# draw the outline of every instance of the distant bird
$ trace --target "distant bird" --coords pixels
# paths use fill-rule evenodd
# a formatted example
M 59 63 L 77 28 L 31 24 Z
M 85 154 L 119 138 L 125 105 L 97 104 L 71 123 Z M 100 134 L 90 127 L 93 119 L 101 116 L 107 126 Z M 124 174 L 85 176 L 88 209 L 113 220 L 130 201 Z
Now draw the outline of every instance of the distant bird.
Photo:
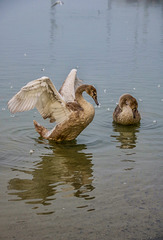
M 125 94 L 121 96 L 119 100 L 119 103 L 115 109 L 113 113 L 113 118 L 114 122 L 118 123 L 119 124 L 126 125 L 130 125 L 139 123 L 141 119 L 140 113 L 138 111 L 138 105 L 137 101 L 134 97 L 129 94 Z
M 76 138 L 92 121 L 94 117 L 95 111 L 93 105 L 88 102 L 83 98 L 82 94 L 85 90 L 87 94 L 91 96 L 98 106 L 97 93 L 96 88 L 91 85 L 87 85 L 82 83 L 78 78 L 76 69 L 72 69 L 59 91 L 59 93 L 51 81 L 48 77 L 43 77 L 36 80 L 31 81 L 25 86 L 8 102 L 8 106 L 9 110 L 13 113 L 27 111 L 36 107 L 37 109 L 44 119 L 49 118 L 51 123 L 56 121 L 56 125 L 53 129 L 49 131 L 44 127 L 39 124 L 34 120 L 34 123 L 36 130 L 43 138 L 56 141 L 58 142 L 66 140 L 72 140 Z
M 57 1 L 50 6 L 53 7 L 57 5 L 57 4 L 62 5 L 65 3 L 61 1 Z

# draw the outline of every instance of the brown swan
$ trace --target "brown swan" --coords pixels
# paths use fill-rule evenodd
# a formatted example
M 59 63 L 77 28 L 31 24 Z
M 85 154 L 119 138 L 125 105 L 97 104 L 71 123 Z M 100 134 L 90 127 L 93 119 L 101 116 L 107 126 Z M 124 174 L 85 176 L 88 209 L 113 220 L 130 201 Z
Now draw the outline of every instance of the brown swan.
M 119 100 L 119 103 L 115 109 L 113 113 L 113 121 L 116 123 L 124 125 L 130 125 L 139 123 L 141 119 L 140 113 L 138 111 L 138 105 L 137 101 L 134 97 L 129 94 L 125 94 L 121 96 Z
M 58 142 L 66 140 L 73 140 L 90 124 L 94 117 L 95 111 L 93 105 L 88 102 L 83 98 L 82 94 L 84 91 L 93 98 L 96 104 L 98 105 L 97 92 L 95 88 L 91 85 L 82 84 L 78 78 L 76 69 L 72 69 L 68 76 L 64 82 L 59 92 L 57 90 L 51 81 L 48 77 L 44 77 L 34 80 L 30 82 L 25 86 L 8 102 L 8 106 L 9 110 L 13 113 L 27 111 L 36 107 L 37 109 L 44 119 L 50 118 L 50 122 L 56 122 L 56 126 L 51 130 L 49 131 L 44 127 L 39 124 L 34 120 L 34 124 L 37 132 L 44 138 L 49 140 L 53 140 Z

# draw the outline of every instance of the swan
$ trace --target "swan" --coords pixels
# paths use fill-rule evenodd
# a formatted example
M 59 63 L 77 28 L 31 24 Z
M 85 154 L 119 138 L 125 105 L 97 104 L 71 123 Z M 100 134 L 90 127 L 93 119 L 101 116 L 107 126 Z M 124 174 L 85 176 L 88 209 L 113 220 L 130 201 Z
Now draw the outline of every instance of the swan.
M 140 113 L 138 111 L 138 105 L 137 101 L 134 97 L 127 93 L 128 94 L 124 94 L 120 97 L 119 102 L 113 113 L 113 121 L 116 123 L 124 125 L 130 125 L 139 123 L 141 119 Z
M 98 106 L 97 93 L 96 88 L 90 85 L 83 84 L 81 80 L 77 76 L 77 69 L 72 69 L 58 92 L 55 87 L 51 81 L 48 77 L 43 77 L 29 82 L 26 86 L 22 87 L 20 91 L 8 102 L 8 107 L 11 113 L 21 112 L 30 110 L 36 107 L 38 111 L 44 119 L 49 118 L 51 123 L 56 122 L 55 126 L 52 130 L 48 130 L 42 126 L 34 120 L 34 125 L 36 130 L 40 135 L 42 137 L 49 140 L 53 140 L 57 142 L 65 141 L 69 141 L 75 139 L 92 121 L 94 117 L 95 111 L 93 105 L 84 99 L 82 95 L 84 91 L 91 96 Z

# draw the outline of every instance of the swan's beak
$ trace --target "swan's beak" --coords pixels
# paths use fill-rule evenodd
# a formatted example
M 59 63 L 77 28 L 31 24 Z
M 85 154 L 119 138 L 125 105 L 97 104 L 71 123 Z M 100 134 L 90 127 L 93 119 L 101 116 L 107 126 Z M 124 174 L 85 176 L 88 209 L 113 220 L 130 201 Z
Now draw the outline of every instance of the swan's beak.
M 93 97 L 93 98 L 97 106 L 99 105 L 97 98 L 97 96 Z
M 136 116 L 136 110 L 133 110 L 133 117 L 135 120 Z

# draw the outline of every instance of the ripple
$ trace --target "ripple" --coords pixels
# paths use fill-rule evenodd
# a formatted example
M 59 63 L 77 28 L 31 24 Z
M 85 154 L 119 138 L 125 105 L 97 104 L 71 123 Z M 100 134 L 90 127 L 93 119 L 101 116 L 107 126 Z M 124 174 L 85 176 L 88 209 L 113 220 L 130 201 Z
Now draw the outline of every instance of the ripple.
M 31 138 L 35 135 L 35 129 L 31 127 L 23 126 L 19 127 L 13 129 L 13 128 L 8 129 L 7 136 L 8 140 L 13 143 L 16 144 L 19 149 L 19 150 L 23 150 L 27 148 L 27 142 L 29 143 Z
M 141 124 L 141 128 L 144 130 L 155 130 L 159 129 L 163 127 L 163 123 L 161 121 L 153 119 L 154 120 L 150 119 L 147 119 L 149 120 L 145 119 L 143 120 L 142 120 Z
M 24 125 L 13 127 L 11 124 L 8 128 L 6 125 L 6 127 L 2 129 L 0 133 L 3 137 L 3 141 L 1 143 L 1 151 L 0 149 L 1 157 L 1 163 L 8 164 L 6 165 L 16 166 L 24 164 L 24 162 L 30 162 L 28 158 L 34 153 L 34 142 L 32 141 L 31 140 L 35 133 L 35 132 L 34 128 Z M 31 155 L 31 150 L 33 151 Z
M 79 138 L 78 139 L 78 143 L 84 142 L 87 146 L 88 147 L 96 147 L 102 144 L 102 142 L 97 135 L 93 134 L 90 134 L 89 136 L 85 134 L 81 134 Z

